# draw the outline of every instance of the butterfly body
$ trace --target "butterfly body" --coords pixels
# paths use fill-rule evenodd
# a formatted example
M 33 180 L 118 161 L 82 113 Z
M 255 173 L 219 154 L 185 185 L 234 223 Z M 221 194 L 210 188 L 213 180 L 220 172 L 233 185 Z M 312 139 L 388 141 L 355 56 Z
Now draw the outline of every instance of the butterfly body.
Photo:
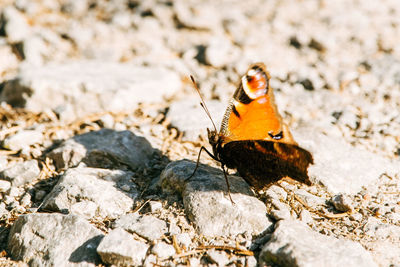
M 284 177 L 289 177 L 305 184 L 312 185 L 307 173 L 308 166 L 313 163 L 312 154 L 300 147 L 294 140 L 286 124 L 284 124 L 275 104 L 273 92 L 269 84 L 270 77 L 263 63 L 258 63 L 251 66 L 241 80 L 240 84 L 228 106 L 223 119 L 219 133 L 208 130 L 208 137 L 213 150 L 213 158 L 228 168 L 237 169 L 240 175 L 252 186 L 258 190 L 266 187 Z

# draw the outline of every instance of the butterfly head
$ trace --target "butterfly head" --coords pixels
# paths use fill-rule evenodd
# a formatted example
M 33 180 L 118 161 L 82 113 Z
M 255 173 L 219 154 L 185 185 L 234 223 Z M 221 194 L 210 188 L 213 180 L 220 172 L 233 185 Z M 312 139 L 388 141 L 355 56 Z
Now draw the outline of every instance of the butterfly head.
M 213 153 L 219 160 L 219 154 L 218 152 L 222 146 L 223 140 L 223 139 L 220 134 L 218 134 L 215 130 L 211 130 L 207 128 L 209 142 L 213 149 Z

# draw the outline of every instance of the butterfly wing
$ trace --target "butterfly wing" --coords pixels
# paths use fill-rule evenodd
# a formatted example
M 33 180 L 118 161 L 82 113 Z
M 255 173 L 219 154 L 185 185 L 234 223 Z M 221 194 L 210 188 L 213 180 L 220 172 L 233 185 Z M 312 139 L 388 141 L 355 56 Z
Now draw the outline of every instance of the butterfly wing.
M 232 99 L 225 113 L 221 126 L 220 135 L 225 142 L 241 140 L 267 140 L 295 144 L 287 126 L 283 123 L 274 101 L 273 91 L 269 84 L 270 77 L 264 64 L 260 63 L 256 63 L 250 67 L 246 74 L 242 77 L 241 82 Z
M 313 163 L 313 157 L 308 151 L 296 145 L 278 142 L 261 140 L 245 140 L 241 141 L 234 141 L 226 143 L 221 149 L 222 160 L 226 163 L 228 168 L 236 168 L 240 174 L 247 182 L 258 190 L 262 189 L 286 176 L 311 186 L 311 182 L 308 176 L 307 171 L 308 166 Z
M 247 72 L 242 78 L 241 83 L 227 109 L 221 126 L 221 130 L 217 138 L 212 134 L 210 140 L 214 150 L 221 162 L 230 168 L 236 168 L 243 178 L 251 185 L 257 189 L 261 189 L 287 176 L 300 182 L 310 185 L 311 182 L 307 174 L 308 165 L 313 163 L 312 155 L 307 151 L 296 144 L 286 124 L 284 124 L 274 101 L 273 91 L 269 84 L 270 77 L 263 63 L 258 63 L 251 66 Z

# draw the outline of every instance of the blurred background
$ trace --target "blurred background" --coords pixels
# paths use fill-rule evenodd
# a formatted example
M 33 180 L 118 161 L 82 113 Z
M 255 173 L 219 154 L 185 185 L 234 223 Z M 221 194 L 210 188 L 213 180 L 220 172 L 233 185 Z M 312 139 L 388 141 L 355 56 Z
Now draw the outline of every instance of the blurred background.
M 131 110 L 139 103 L 166 103 L 174 111 L 174 104 L 190 106 L 197 105 L 198 99 L 188 80 L 190 74 L 194 75 L 207 99 L 213 99 L 222 104 L 214 108 L 212 100 L 210 106 L 218 121 L 240 78 L 250 63 L 264 62 L 270 70 L 279 108 L 290 125 L 305 122 L 325 131 L 331 131 L 353 143 L 361 143 L 374 151 L 393 158 L 399 154 L 400 64 L 400 6 L 398 1 L 325 1 L 321 0 L 295 1 L 186 1 L 148 0 L 144 1 L 124 0 L 107 1 L 97 0 L 20 0 L 12 1 L 2 0 L 0 4 L 0 76 L 1 90 L 0 101 L 38 112 L 49 109 L 68 121 L 87 113 L 109 110 Z M 183 115 L 177 107 L 180 116 L 171 117 L 178 127 L 197 130 L 205 125 L 185 125 L 184 121 L 206 116 L 197 110 Z

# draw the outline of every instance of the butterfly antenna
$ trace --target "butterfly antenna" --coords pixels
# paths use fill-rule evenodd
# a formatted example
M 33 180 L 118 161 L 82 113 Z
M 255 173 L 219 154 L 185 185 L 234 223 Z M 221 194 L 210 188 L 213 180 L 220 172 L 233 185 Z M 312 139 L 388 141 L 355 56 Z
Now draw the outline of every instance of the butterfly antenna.
M 195 81 L 193 76 L 191 74 L 190 77 L 195 88 L 200 97 L 201 101 L 201 103 L 200 104 L 205 111 L 207 115 L 210 119 L 212 123 L 216 133 L 217 132 L 218 132 L 215 124 L 207 107 L 197 84 Z

